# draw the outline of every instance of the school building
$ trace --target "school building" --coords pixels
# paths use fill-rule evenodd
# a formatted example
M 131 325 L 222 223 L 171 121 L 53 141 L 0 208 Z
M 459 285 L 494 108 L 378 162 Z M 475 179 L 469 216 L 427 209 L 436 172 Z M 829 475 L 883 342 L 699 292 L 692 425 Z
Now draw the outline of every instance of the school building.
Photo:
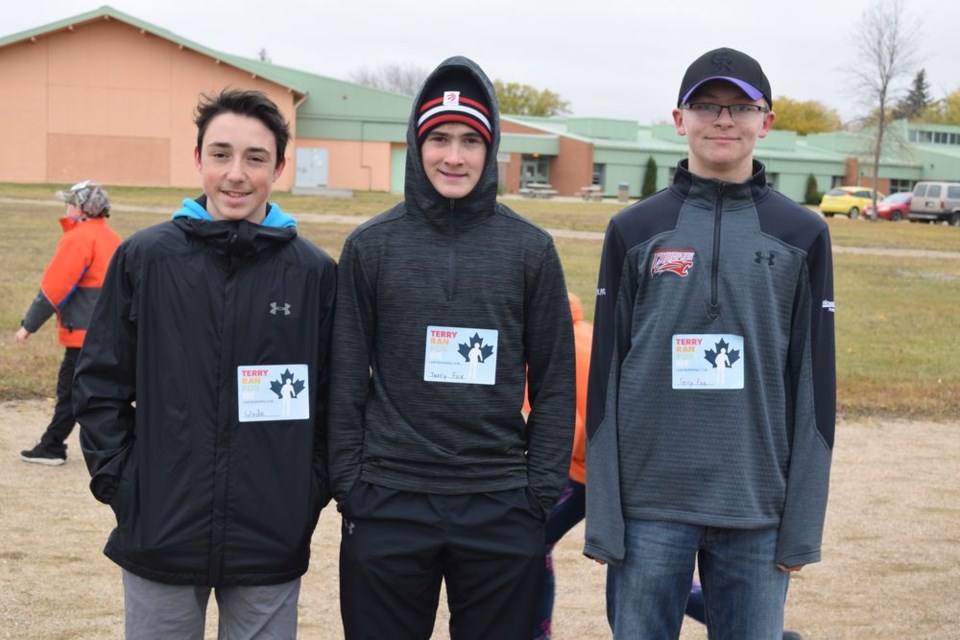
M 272 98 L 290 122 L 293 135 L 287 154 L 288 167 L 274 188 L 310 192 L 352 190 L 402 193 L 406 150 L 405 135 L 412 98 L 290 68 L 216 51 L 104 5 L 96 10 L 0 38 L 0 116 L 6 139 L 0 151 L 0 183 L 68 183 L 91 176 L 106 184 L 190 187 L 198 185 L 192 155 L 196 142 L 192 114 L 199 96 L 230 87 L 259 89 Z M 577 195 L 590 185 L 605 196 L 639 196 L 650 157 L 656 165 L 656 188 L 668 186 L 676 163 L 686 155 L 686 141 L 669 125 L 644 125 L 633 121 L 583 117 L 542 118 L 505 116 L 498 165 L 503 193 L 529 193 L 531 184 L 564 195 Z M 809 175 L 815 176 L 820 192 L 840 184 L 871 184 L 872 144 L 870 137 L 848 132 L 800 136 L 790 132 L 774 131 L 757 145 L 756 157 L 766 164 L 771 183 L 791 198 L 803 201 Z M 919 125 L 895 122 L 881 161 L 879 189 L 885 192 L 910 189 L 917 180 L 960 180 L 960 127 Z

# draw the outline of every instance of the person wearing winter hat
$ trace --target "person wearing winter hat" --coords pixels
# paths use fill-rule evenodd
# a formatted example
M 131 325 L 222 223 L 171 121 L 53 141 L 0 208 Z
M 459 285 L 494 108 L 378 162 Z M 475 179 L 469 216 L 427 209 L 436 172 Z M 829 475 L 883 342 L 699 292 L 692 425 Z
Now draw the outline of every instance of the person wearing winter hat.
M 608 564 L 607 611 L 614 638 L 677 638 L 696 564 L 703 590 L 709 638 L 780 638 L 783 633 L 784 607 L 791 573 L 820 558 L 835 426 L 835 371 L 833 274 L 829 228 L 819 216 L 773 190 L 753 150 L 775 122 L 770 84 L 758 61 L 743 52 L 722 47 L 697 57 L 683 76 L 673 117 L 677 133 L 687 138 L 688 158 L 680 162 L 670 187 L 617 213 L 608 224 L 599 270 L 587 414 L 587 462 L 585 555 Z
M 38 294 L 30 305 L 15 336 L 16 343 L 25 343 L 53 314 L 57 315 L 58 339 L 65 349 L 57 378 L 56 399 L 53 416 L 37 444 L 33 448 L 21 451 L 21 460 L 54 467 L 66 463 L 67 439 L 76 424 L 72 404 L 72 382 L 76 363 L 109 262 L 121 239 L 104 220 L 109 217 L 110 201 L 108 193 L 97 183 L 87 180 L 74 185 L 68 191 L 59 191 L 55 195 L 66 204 L 66 211 L 60 222 L 63 232 L 54 255 L 44 273 Z
M 331 486 L 343 519 L 340 564 L 340 599 L 345 638 L 422 639 L 432 635 L 442 581 L 447 586 L 451 639 L 528 639 L 545 568 L 544 520 L 563 489 L 570 458 L 576 405 L 573 330 L 561 263 L 551 236 L 497 201 L 500 124 L 495 91 L 485 73 L 468 58 L 454 57 L 442 62 L 426 81 L 414 103 L 409 123 L 404 201 L 357 228 L 346 240 L 340 256 L 331 369 L 331 404 L 328 423 Z M 528 371 L 531 412 L 525 423 L 521 410 Z

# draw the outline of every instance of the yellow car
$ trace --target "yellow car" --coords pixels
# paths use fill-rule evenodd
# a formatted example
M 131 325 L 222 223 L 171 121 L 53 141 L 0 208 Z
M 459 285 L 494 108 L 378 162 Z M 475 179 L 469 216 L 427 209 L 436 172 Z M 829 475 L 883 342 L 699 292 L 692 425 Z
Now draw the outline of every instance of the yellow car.
M 831 189 L 823 196 L 819 206 L 820 211 L 826 217 L 831 217 L 836 214 L 846 215 L 851 219 L 857 219 L 865 209 L 873 204 L 873 189 L 860 186 L 842 186 Z M 876 197 L 878 202 L 886 197 L 883 193 L 877 192 Z

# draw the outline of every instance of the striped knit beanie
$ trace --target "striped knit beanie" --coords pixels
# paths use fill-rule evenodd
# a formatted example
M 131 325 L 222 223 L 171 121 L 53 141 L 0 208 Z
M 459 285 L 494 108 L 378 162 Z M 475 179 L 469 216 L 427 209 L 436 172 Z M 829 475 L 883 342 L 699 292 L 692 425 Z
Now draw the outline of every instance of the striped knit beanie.
M 475 129 L 489 145 L 492 140 L 491 110 L 482 92 L 473 79 L 458 74 L 440 78 L 422 93 L 423 100 L 417 111 L 417 140 L 421 143 L 429 132 L 440 125 L 453 122 L 465 124 Z

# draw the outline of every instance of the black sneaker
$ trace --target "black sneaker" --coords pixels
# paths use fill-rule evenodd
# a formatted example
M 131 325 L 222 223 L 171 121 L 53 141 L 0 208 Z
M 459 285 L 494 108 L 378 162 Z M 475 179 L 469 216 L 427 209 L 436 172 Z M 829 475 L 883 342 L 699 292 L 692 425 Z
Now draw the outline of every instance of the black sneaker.
M 783 633 L 783 640 L 802 640 L 801 634 L 797 632 L 785 630 Z
M 41 464 L 49 466 L 57 466 L 65 464 L 66 460 L 66 453 L 62 450 L 55 450 L 48 447 L 41 442 L 31 449 L 21 451 L 21 459 L 26 462 Z

